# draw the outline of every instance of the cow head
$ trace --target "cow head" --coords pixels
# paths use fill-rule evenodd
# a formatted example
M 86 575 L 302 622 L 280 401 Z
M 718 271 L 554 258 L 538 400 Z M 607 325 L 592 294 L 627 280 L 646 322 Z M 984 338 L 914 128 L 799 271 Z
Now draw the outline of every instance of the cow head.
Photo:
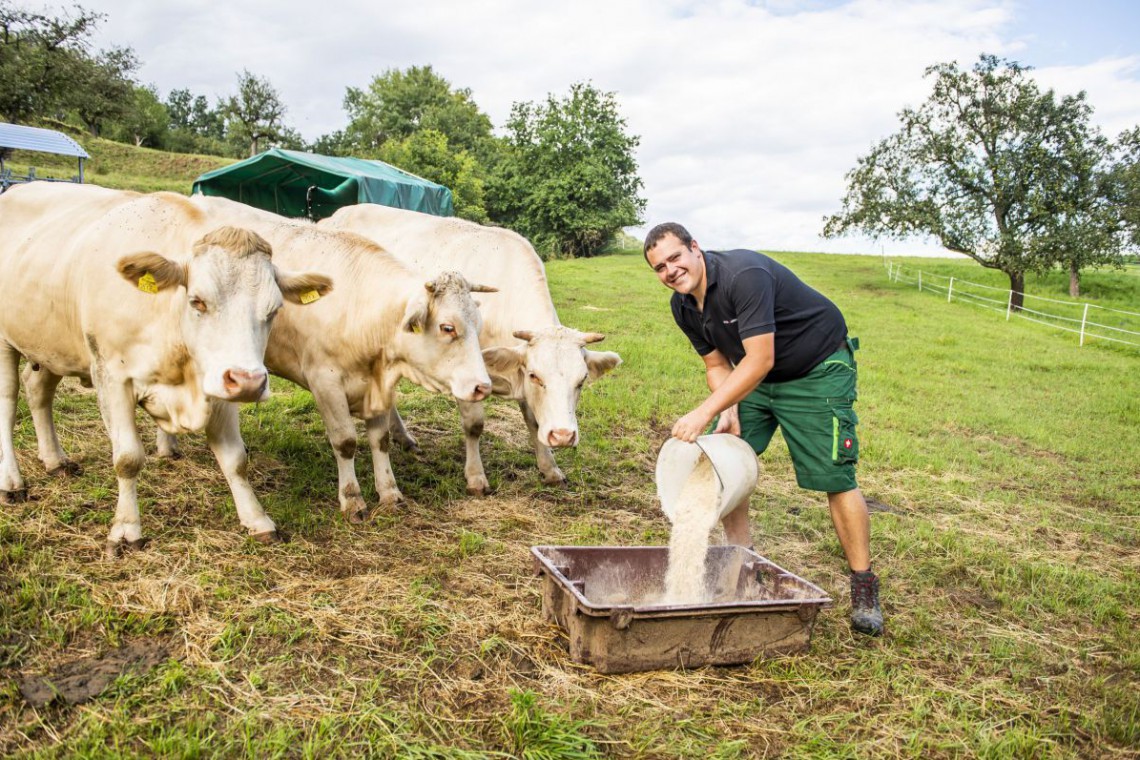
M 175 307 L 180 314 L 181 337 L 207 396 L 227 401 L 248 402 L 268 398 L 268 374 L 263 360 L 272 320 L 285 300 L 303 304 L 315 301 L 332 289 L 331 279 L 319 274 L 286 274 L 272 265 L 270 245 L 254 232 L 225 226 L 207 234 L 194 244 L 192 257 L 185 263 L 173 261 L 157 253 L 145 252 L 122 257 L 117 268 L 123 277 L 146 293 L 176 290 Z
M 490 395 L 492 386 L 482 356 L 479 343 L 482 320 L 471 292 L 497 292 L 496 288 L 472 285 L 458 272 L 444 272 L 424 285 L 424 290 L 408 302 L 402 320 L 399 341 L 401 353 L 409 379 L 430 390 L 437 392 L 449 392 L 461 401 L 481 401 Z
M 588 378 L 597 378 L 622 363 L 619 355 L 612 352 L 596 352 L 585 349 L 585 345 L 603 340 L 605 335 L 594 333 L 583 333 L 567 327 L 557 326 L 534 332 L 520 331 L 514 333 L 515 337 L 526 342 L 517 346 L 488 348 L 482 352 L 492 378 L 494 393 L 525 402 L 538 422 L 538 441 L 551 447 L 575 446 L 578 441 L 578 427 L 576 411 L 582 388 Z

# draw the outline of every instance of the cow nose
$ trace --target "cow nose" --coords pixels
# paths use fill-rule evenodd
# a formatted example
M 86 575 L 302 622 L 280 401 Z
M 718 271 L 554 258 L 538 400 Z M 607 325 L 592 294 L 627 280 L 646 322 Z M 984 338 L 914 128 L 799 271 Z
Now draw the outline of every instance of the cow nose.
M 225 371 L 222 377 L 223 386 L 228 399 L 232 401 L 248 402 L 261 400 L 267 387 L 268 379 L 267 373 L 262 370 L 248 371 L 231 368 Z
M 567 447 L 576 445 L 577 436 L 577 432 L 569 429 L 552 429 L 548 436 L 548 442 L 551 447 Z
M 472 401 L 481 401 L 486 399 L 490 395 L 491 389 L 491 385 L 486 383 L 480 383 L 475 386 L 472 396 Z

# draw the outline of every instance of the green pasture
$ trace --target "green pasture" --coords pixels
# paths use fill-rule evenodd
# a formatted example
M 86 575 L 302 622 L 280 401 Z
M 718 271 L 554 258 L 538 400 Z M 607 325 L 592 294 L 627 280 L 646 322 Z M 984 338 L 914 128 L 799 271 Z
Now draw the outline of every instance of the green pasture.
M 776 256 L 840 305 L 859 339 L 861 484 L 872 503 L 873 561 L 882 578 L 887 635 L 873 640 L 849 632 L 845 564 L 821 496 L 798 490 L 781 440 L 764 456 L 752 510 L 758 552 L 829 591 L 836 603 L 819 616 L 810 651 L 735 667 L 603 676 L 570 660 L 559 632 L 543 622 L 529 546 L 666 544 L 669 526 L 655 504 L 652 466 L 672 424 L 704 394 L 702 365 L 670 320 L 668 297 L 637 254 L 547 263 L 552 290 L 563 323 L 608 335 L 597 348 L 618 351 L 625 363 L 582 393 L 580 447 L 556 453 L 570 486 L 542 487 L 517 407 L 491 402 L 482 453 L 495 494 L 478 500 L 464 495 L 461 436 L 454 404 L 408 386 L 401 392 L 401 410 L 423 451 L 394 451 L 394 469 L 408 503 L 354 527 L 338 516 L 334 462 L 310 395 L 278 380 L 271 400 L 242 412 L 252 481 L 271 516 L 292 540 L 266 547 L 243 537 L 224 480 L 200 437 L 187 438 L 182 461 L 149 460 L 139 482 L 147 549 L 110 563 L 99 557 L 114 507 L 115 481 L 91 392 L 66 382 L 56 411 L 64 444 L 86 470 L 67 482 L 48 477 L 36 458 L 30 420 L 22 403 L 16 445 L 33 500 L 0 510 L 0 755 L 7 757 L 491 758 L 873 758 L 877 757 L 1122 758 L 1140 755 L 1140 349 L 1077 344 L 1066 335 L 889 282 L 879 257 L 781 253 Z M 19 679 L 130 644 L 161 644 L 165 656 L 147 672 L 126 672 L 89 703 L 32 708 L 19 693 Z M 1140 282 L 1133 274 L 1087 273 L 1086 290 L 1115 304 L 1140 304 Z M 374 498 L 367 458 L 357 457 L 366 498 Z M 959 267 L 926 258 L 922 267 Z
M 212 156 L 174 153 L 143 148 L 81 134 L 72 134 L 91 157 L 84 162 L 84 178 L 86 182 L 117 189 L 126 189 L 144 192 L 168 191 L 189 194 L 194 180 L 203 173 L 234 163 L 234 159 Z M 38 177 L 69 179 L 78 174 L 77 158 L 29 151 L 14 151 L 12 158 L 5 161 L 5 168 L 11 168 L 16 175 L 27 175 L 29 167 L 34 167 Z

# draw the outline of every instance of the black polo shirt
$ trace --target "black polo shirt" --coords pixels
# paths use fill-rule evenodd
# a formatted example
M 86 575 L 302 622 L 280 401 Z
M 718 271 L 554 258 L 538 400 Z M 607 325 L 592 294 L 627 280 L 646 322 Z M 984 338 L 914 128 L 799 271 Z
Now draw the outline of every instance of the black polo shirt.
M 769 257 L 754 251 L 738 249 L 722 252 L 704 251 L 706 271 L 706 291 L 703 314 L 693 296 L 674 293 L 671 302 L 673 317 L 698 353 L 703 356 L 717 349 L 736 366 L 744 359 L 743 339 L 774 332 L 775 363 L 763 382 L 778 383 L 800 378 L 840 347 L 847 334 L 847 326 L 839 309 L 827 298 L 801 281 L 791 270 Z

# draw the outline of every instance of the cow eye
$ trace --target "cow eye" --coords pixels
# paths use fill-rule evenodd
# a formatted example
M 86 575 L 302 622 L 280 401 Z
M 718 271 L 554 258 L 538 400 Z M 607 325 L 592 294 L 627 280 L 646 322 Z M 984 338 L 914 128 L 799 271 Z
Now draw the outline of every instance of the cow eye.
M 541 378 L 534 372 L 529 372 L 528 375 L 529 379 L 541 387 L 545 387 L 545 385 Z
M 449 336 L 453 336 L 457 333 L 454 325 L 444 323 L 439 325 L 440 332 L 444 334 Z
M 200 298 L 195 296 L 190 299 L 190 304 L 192 308 L 200 314 L 204 314 L 207 310 L 206 303 Z

